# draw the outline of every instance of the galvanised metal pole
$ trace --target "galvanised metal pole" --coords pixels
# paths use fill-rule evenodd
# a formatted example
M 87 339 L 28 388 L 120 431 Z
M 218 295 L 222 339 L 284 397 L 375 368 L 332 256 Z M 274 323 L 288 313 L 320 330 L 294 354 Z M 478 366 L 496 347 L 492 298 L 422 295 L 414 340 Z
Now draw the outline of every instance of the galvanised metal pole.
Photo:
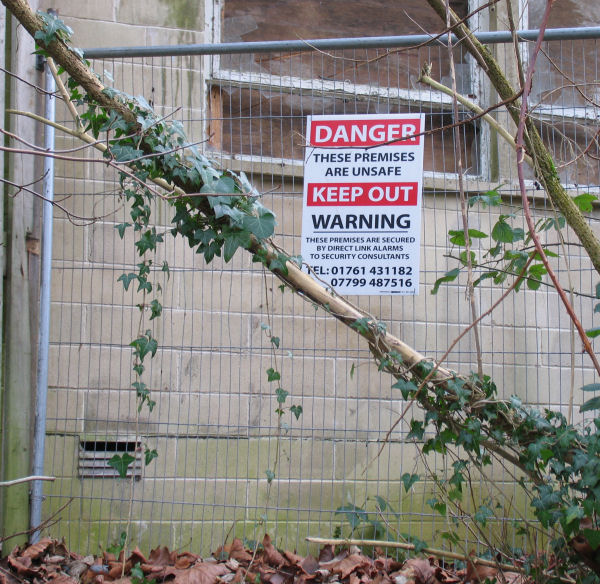
M 275 41 L 161 46 L 97 48 L 84 49 L 83 54 L 86 59 L 148 57 L 187 55 L 205 55 L 278 52 L 353 49 L 413 47 L 420 45 L 447 44 L 447 34 L 438 38 L 432 35 L 407 35 L 405 36 L 392 36 L 347 38 Z M 600 27 L 547 29 L 544 35 L 544 41 L 560 40 L 595 39 L 600 38 Z M 477 32 L 474 36 L 484 44 L 509 43 L 513 41 L 512 31 Z M 535 41 L 539 35 L 539 30 L 519 30 L 515 34 L 520 41 Z M 453 42 L 459 42 L 454 36 Z
M 54 157 L 47 156 L 44 160 L 42 246 L 41 259 L 39 320 L 35 419 L 32 475 L 43 475 L 46 429 L 46 417 L 48 382 L 48 364 L 50 317 L 53 220 L 54 180 Z M 41 521 L 43 497 L 43 481 L 37 480 L 32 482 L 31 499 L 30 528 L 34 529 L 40 525 Z M 45 70 L 45 118 L 55 122 L 55 82 L 50 68 L 46 63 Z M 45 125 L 44 149 L 49 152 L 55 148 L 55 134 L 53 126 Z M 35 543 L 39 538 L 39 530 L 31 531 L 30 542 Z

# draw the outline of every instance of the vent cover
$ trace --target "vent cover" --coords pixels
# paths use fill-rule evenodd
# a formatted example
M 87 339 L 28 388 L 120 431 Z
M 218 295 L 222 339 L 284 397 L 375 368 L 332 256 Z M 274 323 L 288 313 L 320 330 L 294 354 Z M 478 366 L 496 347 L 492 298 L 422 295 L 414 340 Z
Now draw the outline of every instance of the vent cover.
M 79 447 L 79 477 L 84 478 L 120 478 L 119 472 L 108 463 L 115 455 L 122 457 L 125 452 L 135 459 L 127 470 L 127 479 L 133 476 L 135 480 L 140 480 L 142 475 L 141 452 L 140 443 L 130 439 L 116 439 L 112 438 L 97 440 L 81 440 Z

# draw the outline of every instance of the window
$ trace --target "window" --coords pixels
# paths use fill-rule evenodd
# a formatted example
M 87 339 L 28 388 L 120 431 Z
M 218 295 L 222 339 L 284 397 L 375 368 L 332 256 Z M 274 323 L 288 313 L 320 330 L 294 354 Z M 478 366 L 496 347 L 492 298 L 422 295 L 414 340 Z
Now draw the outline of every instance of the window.
M 416 82 L 424 62 L 432 64 L 435 76 L 450 83 L 448 53 L 444 46 L 398 49 L 351 48 L 345 50 L 225 55 L 213 59 L 211 79 L 211 118 L 222 118 L 223 123 L 212 127 L 212 147 L 238 158 L 260 157 L 261 161 L 284 161 L 291 167 L 302 164 L 305 117 L 310 114 L 375 113 L 425 111 L 428 129 L 452 126 L 451 99 Z M 421 0 L 409 0 L 399 3 L 382 0 L 307 0 L 301 3 L 291 0 L 224 0 L 222 36 L 224 41 L 305 40 L 319 38 L 413 35 L 440 31 L 444 28 L 438 16 Z M 436 132 L 428 138 L 425 157 L 425 169 L 433 173 L 456 173 L 452 128 Z M 474 123 L 462 127 L 464 151 L 463 164 L 467 172 L 476 175 L 480 173 L 478 129 Z M 471 68 L 466 56 L 457 48 L 455 55 L 461 93 L 472 94 Z M 467 15 L 467 0 L 452 1 L 453 8 L 461 15 Z

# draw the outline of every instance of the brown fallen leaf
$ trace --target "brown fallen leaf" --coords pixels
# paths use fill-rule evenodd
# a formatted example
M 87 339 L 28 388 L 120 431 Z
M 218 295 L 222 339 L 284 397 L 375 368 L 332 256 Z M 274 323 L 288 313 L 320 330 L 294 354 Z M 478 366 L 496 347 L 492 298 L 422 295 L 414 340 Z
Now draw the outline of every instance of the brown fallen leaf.
M 308 555 L 302 561 L 299 565 L 300 569 L 307 575 L 314 575 L 319 567 L 318 561 L 312 556 Z M 287 553 L 286 556 L 287 558 Z
M 245 549 L 241 540 L 235 537 L 229 549 L 229 558 L 233 558 L 242 563 L 251 561 L 253 556 Z
M 388 573 L 396 571 L 402 568 L 403 563 L 388 557 L 381 556 L 374 559 L 375 569 Z
M 378 572 L 372 581 L 372 584 L 392 584 L 392 580 L 388 573 L 380 572 Z
M 21 557 L 28 557 L 32 559 L 39 559 L 54 542 L 51 538 L 45 537 L 36 543 L 29 546 L 22 552 Z
M 20 584 L 21 581 L 14 576 L 9 570 L 4 568 L 4 561 L 2 567 L 0 571 L 0 584 Z
M 127 563 L 131 563 L 132 566 L 135 566 L 136 563 L 144 564 L 148 562 L 148 561 L 143 554 L 140 549 L 136 546 L 134 550 L 131 552 L 130 557 L 127 559 Z
M 283 554 L 289 564 L 289 565 L 293 566 L 300 567 L 301 563 L 305 560 L 305 558 L 293 552 L 284 549 Z
M 176 568 L 181 569 L 185 569 L 191 566 L 197 562 L 199 558 L 199 556 L 190 552 L 184 552 L 177 555 L 174 564 Z
M 151 551 L 147 560 L 145 563 L 156 566 L 161 566 L 165 567 L 174 563 L 173 560 L 172 555 L 167 547 L 163 546 L 164 547 L 158 547 L 152 550 Z
M 321 550 L 319 554 L 318 562 L 321 564 L 329 562 L 335 558 L 334 546 L 330 544 L 324 546 Z
M 52 575 L 48 578 L 48 582 L 50 582 L 53 584 L 77 584 L 80 582 L 73 577 L 66 574 L 57 573 Z
M 408 579 L 412 579 L 417 584 L 440 584 L 436 577 L 436 570 L 433 568 L 428 560 L 417 558 L 413 558 L 406 561 L 401 569 L 398 573 L 404 576 Z
M 32 567 L 32 562 L 31 558 L 27 556 L 19 558 L 12 554 L 8 556 L 8 562 L 11 568 L 16 572 L 18 576 L 27 576 L 31 577 L 39 575 L 39 570 Z
M 268 534 L 265 535 L 262 542 L 264 551 L 262 556 L 268 565 L 278 568 L 288 564 L 286 560 L 280 552 L 274 547 Z
M 109 568 L 107 575 L 106 575 L 108 579 L 113 580 L 121 579 L 120 578 L 123 572 L 123 566 L 121 562 L 115 561 L 108 564 Z
M 498 577 L 498 570 L 490 566 L 486 566 L 478 564 L 474 564 L 473 562 L 468 562 L 466 570 L 465 583 L 471 583 L 478 584 L 484 582 L 487 578 L 492 581 Z
M 357 554 L 353 554 L 343 559 L 328 563 L 328 568 L 332 574 L 339 574 L 341 580 L 347 577 L 355 570 L 366 567 L 371 565 L 370 560 L 365 556 Z
M 202 562 L 191 567 L 185 570 L 180 570 L 173 567 L 166 568 L 165 572 L 165 576 L 174 575 L 174 584 L 216 584 L 218 577 L 231 572 L 224 564 L 209 562 Z

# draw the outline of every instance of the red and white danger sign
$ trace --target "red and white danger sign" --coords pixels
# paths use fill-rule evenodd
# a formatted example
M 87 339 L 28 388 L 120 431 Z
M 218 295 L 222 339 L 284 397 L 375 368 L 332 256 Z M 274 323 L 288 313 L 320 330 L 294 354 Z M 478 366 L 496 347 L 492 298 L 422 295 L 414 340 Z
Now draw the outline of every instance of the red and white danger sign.
M 304 196 L 301 257 L 312 267 L 315 274 L 342 294 L 418 294 L 420 247 L 424 115 L 404 114 L 372 115 L 309 116 L 307 130 L 308 142 L 305 155 Z

